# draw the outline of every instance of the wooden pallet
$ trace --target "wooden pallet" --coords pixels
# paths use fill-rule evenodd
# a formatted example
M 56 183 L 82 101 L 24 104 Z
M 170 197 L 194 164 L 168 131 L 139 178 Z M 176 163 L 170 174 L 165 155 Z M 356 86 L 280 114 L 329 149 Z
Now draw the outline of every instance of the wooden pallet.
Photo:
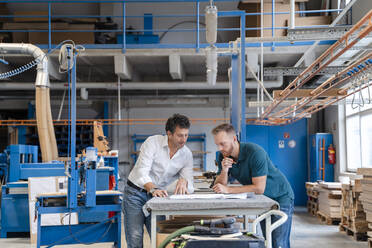
M 309 201 L 307 203 L 307 208 L 308 212 L 314 216 L 318 215 L 317 214 L 318 208 L 318 204 L 317 202 Z
M 331 217 L 330 217 L 323 213 L 319 211 L 317 212 L 317 216 L 321 222 L 326 224 L 329 225 L 339 225 L 340 221 L 341 223 L 341 218 Z
M 347 235 L 352 236 L 355 241 L 367 241 L 368 237 L 366 232 L 357 232 L 351 228 L 350 228 L 346 225 L 342 225 L 340 224 L 339 228 L 340 232 L 346 233 Z

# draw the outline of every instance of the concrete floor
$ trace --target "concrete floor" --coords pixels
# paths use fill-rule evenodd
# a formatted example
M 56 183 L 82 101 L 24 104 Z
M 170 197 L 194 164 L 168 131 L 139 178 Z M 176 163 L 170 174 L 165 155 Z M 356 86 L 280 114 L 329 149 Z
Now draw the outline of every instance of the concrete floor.
M 353 248 L 367 248 L 368 246 L 367 242 L 356 242 L 351 237 L 341 233 L 338 230 L 338 226 L 332 226 L 321 224 L 318 219 L 308 214 L 305 208 L 296 208 L 293 218 L 291 245 L 292 248 L 319 248 L 323 247 L 332 248 L 338 248 L 342 247 Z M 34 247 L 29 244 L 30 240 L 28 238 L 13 238 L 9 239 L 0 239 L 0 248 L 27 248 Z M 112 244 L 97 244 L 86 247 L 103 248 L 111 248 Z M 149 247 L 149 239 L 147 234 L 144 239 L 145 248 Z M 81 247 L 81 245 L 71 245 L 67 246 L 54 246 L 57 247 L 70 248 Z M 124 243 L 124 233 L 122 237 L 123 243 L 123 247 L 126 247 Z

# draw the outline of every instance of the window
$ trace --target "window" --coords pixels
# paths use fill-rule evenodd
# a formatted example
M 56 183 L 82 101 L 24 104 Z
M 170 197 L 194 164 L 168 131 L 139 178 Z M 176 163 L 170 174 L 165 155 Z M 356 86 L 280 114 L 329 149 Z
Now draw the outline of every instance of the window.
M 369 100 L 372 96 L 372 86 L 370 89 L 366 88 L 359 93 L 348 97 L 346 100 L 346 109 L 345 113 L 346 117 L 345 119 L 346 123 L 346 147 L 347 167 L 347 171 L 355 172 L 359 168 L 372 168 L 372 102 Z

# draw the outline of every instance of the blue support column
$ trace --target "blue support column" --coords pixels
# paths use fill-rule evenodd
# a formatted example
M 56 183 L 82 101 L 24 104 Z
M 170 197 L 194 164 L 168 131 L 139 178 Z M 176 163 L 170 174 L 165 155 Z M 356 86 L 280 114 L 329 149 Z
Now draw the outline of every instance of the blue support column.
M 48 28 L 49 26 L 48 31 L 48 52 L 52 51 L 51 50 L 51 28 L 52 30 L 51 23 L 51 2 L 48 2 Z
M 240 18 L 241 24 L 240 22 L 241 28 L 241 34 L 240 55 L 241 75 L 241 108 L 240 129 L 240 141 L 245 143 L 246 139 L 246 125 L 245 110 L 246 100 L 245 102 L 246 97 L 245 78 L 245 21 L 245 12 L 243 11 L 242 10 Z
M 275 35 L 275 0 L 272 0 L 272 37 L 276 36 Z M 275 49 L 275 44 L 273 41 L 272 44 L 271 50 L 274 51 Z
M 68 180 L 68 184 L 69 190 L 68 189 L 67 208 L 73 209 L 77 207 L 77 196 L 78 178 L 78 174 L 77 165 L 75 160 L 76 156 L 76 54 L 73 54 L 73 58 L 74 64 L 72 68 L 71 77 L 71 134 L 70 140 L 71 152 L 71 161 L 70 176 Z
M 126 18 L 125 11 L 126 11 L 125 7 L 125 3 L 123 0 L 122 7 L 122 26 L 123 24 L 122 31 L 123 29 L 122 34 L 123 41 L 122 46 L 122 53 L 125 53 L 126 51 L 126 21 L 125 23 Z
M 29 102 L 28 105 L 28 119 L 34 119 L 35 117 L 35 106 Z
M 109 117 L 109 104 L 106 100 L 104 103 L 104 119 L 108 119 Z M 108 125 L 103 125 L 103 131 L 105 136 L 107 137 L 108 135 Z
M 199 26 L 200 18 L 199 14 L 200 10 L 200 4 L 198 0 L 196 3 L 196 12 L 197 18 L 196 23 L 197 21 L 196 39 L 196 52 L 199 52 L 200 44 L 200 24 Z
M 232 86 L 231 84 L 230 99 L 230 107 L 231 105 L 230 114 L 230 120 L 232 125 L 234 126 L 235 130 L 239 130 L 239 124 L 240 126 L 239 117 L 239 96 L 238 98 L 239 92 L 239 82 L 238 71 L 239 65 L 238 60 L 239 56 L 234 54 L 235 55 L 232 55 L 231 65 L 232 69 L 231 76 L 231 80 Z
M 86 169 L 86 193 L 85 206 L 88 207 L 92 207 L 96 206 L 96 171 L 95 164 L 93 169 L 93 167 L 89 168 Z

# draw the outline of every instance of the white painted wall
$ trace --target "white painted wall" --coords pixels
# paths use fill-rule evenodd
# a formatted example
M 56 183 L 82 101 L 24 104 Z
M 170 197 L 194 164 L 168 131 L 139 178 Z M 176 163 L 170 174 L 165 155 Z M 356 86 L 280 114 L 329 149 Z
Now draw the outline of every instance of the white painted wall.
M 337 182 L 340 174 L 340 159 L 343 159 L 339 156 L 340 154 L 340 146 L 339 127 L 338 106 L 336 105 L 334 106 L 330 106 L 325 109 L 325 131 L 328 133 L 332 133 L 333 137 L 333 142 L 336 152 L 336 162 L 334 171 L 335 179 Z
M 352 24 L 354 24 L 358 22 L 362 17 L 372 9 L 372 1 L 370 0 L 359 0 L 353 5 L 352 10 Z
M 51 6 L 52 14 L 61 15 L 99 15 L 99 3 L 73 3 L 75 4 L 69 3 L 53 3 Z M 16 11 L 48 11 L 48 3 L 7 3 L 7 7 L 10 13 L 14 13 Z
M 166 119 L 175 113 L 183 114 L 191 118 L 227 118 L 230 114 L 222 107 L 181 107 L 163 107 L 137 108 L 123 109 L 121 113 L 121 118 L 140 119 Z M 119 126 L 113 127 L 112 133 L 113 149 L 119 149 L 119 153 L 120 161 L 129 161 L 132 165 L 133 161 L 130 157 L 130 154 L 133 150 L 133 145 L 130 137 L 134 134 L 165 134 L 165 123 L 161 125 L 146 125 L 124 126 Z M 206 144 L 206 150 L 211 152 L 207 154 L 207 170 L 215 170 L 214 164 L 216 148 L 211 131 L 215 126 L 215 124 L 203 125 L 192 124 L 190 130 L 190 134 L 195 134 L 204 133 L 207 135 Z M 192 142 L 186 145 L 192 150 L 201 150 L 201 144 Z M 113 116 L 117 117 L 116 112 Z

